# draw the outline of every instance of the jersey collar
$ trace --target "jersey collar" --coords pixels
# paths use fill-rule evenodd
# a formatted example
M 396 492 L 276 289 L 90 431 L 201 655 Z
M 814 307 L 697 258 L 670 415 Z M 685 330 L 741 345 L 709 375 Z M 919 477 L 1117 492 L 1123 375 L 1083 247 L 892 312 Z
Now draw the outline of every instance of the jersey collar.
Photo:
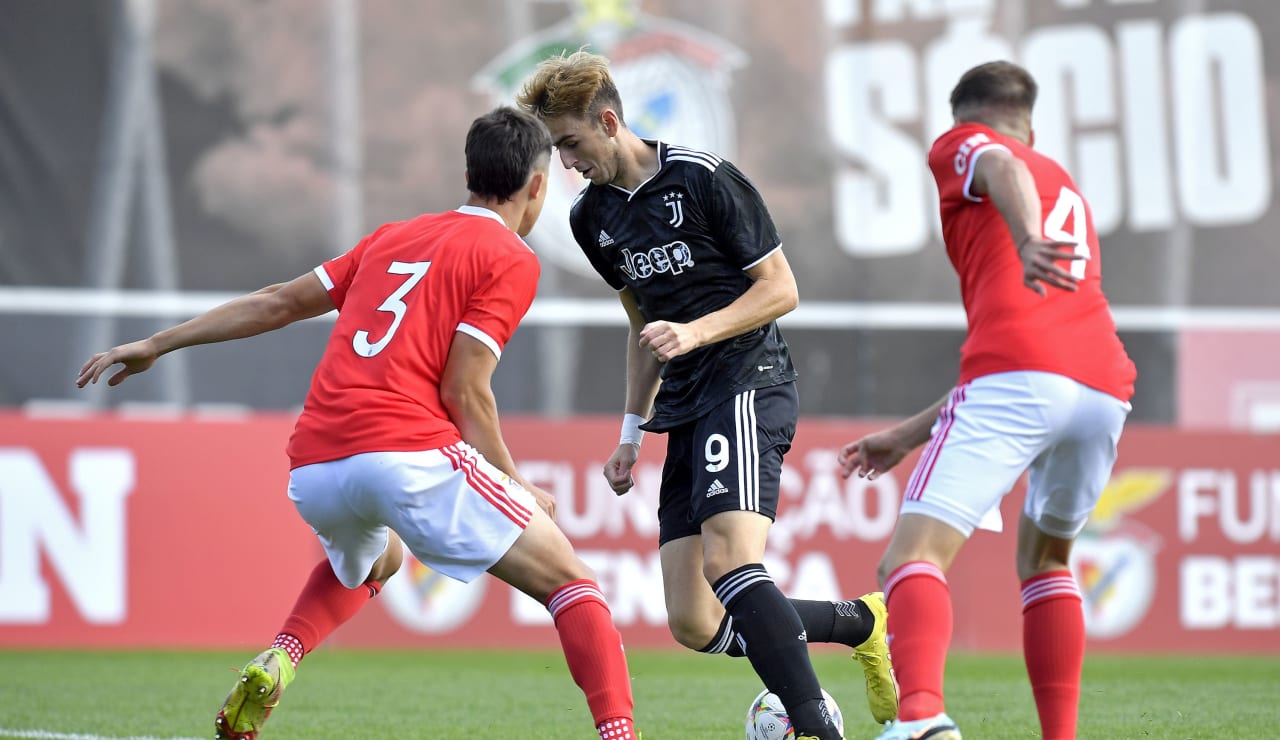
M 468 215 L 487 217 L 496 221 L 506 227 L 506 223 L 499 214 L 489 209 L 480 206 L 462 205 L 457 208 L 456 212 Z
M 642 190 L 645 186 L 659 175 L 666 166 L 666 146 L 664 142 L 656 139 L 648 139 L 641 137 L 641 141 L 656 148 L 658 160 L 658 168 L 653 175 L 643 181 L 633 190 L 629 190 L 617 185 L 612 185 L 608 186 L 626 194 L 628 201 L 632 200 L 636 193 Z

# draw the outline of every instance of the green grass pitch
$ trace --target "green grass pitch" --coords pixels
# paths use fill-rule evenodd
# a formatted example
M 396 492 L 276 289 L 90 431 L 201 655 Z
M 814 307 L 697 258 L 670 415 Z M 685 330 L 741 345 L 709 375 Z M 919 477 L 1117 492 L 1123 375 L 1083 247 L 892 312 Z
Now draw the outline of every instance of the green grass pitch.
M 265 740 L 332 738 L 588 740 L 594 735 L 585 705 L 558 652 L 369 651 L 322 649 L 307 658 L 263 735 Z M 17 651 L 0 651 L 0 737 L 49 738 L 212 738 L 212 719 L 235 676 L 230 668 L 252 657 L 251 652 Z M 1091 656 L 1085 664 L 1079 737 L 1171 739 L 1280 736 L 1280 658 Z M 739 740 L 746 707 L 760 686 L 746 661 L 674 651 L 630 651 L 639 725 L 645 740 Z M 1012 655 L 954 655 L 947 669 L 948 710 L 971 740 L 1039 737 L 1032 699 L 1020 658 Z M 824 650 L 813 657 L 823 683 L 842 706 L 848 738 L 873 738 L 878 732 L 866 708 L 860 671 L 845 655 Z

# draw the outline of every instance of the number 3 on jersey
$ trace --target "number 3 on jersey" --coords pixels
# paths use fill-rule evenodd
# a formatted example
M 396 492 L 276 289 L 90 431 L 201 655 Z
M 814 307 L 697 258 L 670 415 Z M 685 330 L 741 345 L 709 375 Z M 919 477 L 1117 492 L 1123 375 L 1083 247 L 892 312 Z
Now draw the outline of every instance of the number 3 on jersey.
M 389 344 L 405 316 L 407 306 L 403 299 L 424 277 L 431 262 L 405 262 L 393 261 L 387 269 L 388 274 L 407 275 L 407 279 L 382 302 L 377 311 L 393 313 L 391 325 L 383 336 L 377 342 L 369 343 L 370 332 L 366 330 L 357 330 L 352 341 L 353 349 L 359 355 L 367 358 L 375 356 Z
M 1086 207 L 1082 197 L 1066 187 L 1062 187 L 1055 205 L 1044 221 L 1043 233 L 1046 238 L 1057 241 L 1075 243 L 1075 253 L 1084 258 L 1071 261 L 1069 270 L 1072 276 L 1079 280 L 1084 279 L 1087 261 L 1091 256 L 1087 235 Z M 1065 228 L 1068 217 L 1071 221 L 1072 229 L 1069 233 Z

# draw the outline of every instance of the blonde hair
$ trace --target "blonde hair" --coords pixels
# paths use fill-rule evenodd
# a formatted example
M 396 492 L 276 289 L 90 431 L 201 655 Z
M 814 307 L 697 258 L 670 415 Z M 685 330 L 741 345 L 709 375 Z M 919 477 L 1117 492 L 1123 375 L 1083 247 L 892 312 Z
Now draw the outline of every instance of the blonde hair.
M 517 104 L 526 111 L 544 120 L 567 115 L 579 118 L 593 117 L 606 107 L 614 109 L 620 121 L 624 121 L 621 100 L 609 70 L 609 63 L 606 57 L 580 50 L 567 55 L 563 54 L 542 61 L 525 83 L 516 97 Z

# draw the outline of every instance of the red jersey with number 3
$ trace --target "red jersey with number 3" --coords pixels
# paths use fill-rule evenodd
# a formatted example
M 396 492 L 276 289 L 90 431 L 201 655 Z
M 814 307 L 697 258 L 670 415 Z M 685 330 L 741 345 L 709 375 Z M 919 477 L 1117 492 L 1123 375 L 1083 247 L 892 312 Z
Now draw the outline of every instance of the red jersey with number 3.
M 952 128 L 935 141 L 928 160 L 939 191 L 941 223 L 947 253 L 960 279 L 961 296 L 968 319 L 968 334 L 961 350 L 960 383 L 994 373 L 1010 371 L 1041 371 L 1059 374 L 1125 401 L 1132 396 L 1136 370 L 1117 335 L 1115 323 L 1101 286 L 1099 244 L 1088 205 L 1069 175 L 1055 161 L 981 124 L 965 123 Z M 1005 221 L 987 197 L 973 194 L 970 189 L 978 158 L 995 149 L 1003 149 L 1024 162 L 1034 178 L 1042 206 L 1044 237 L 1078 244 L 1077 251 L 1090 259 L 1058 263 L 1081 278 L 1076 293 L 1046 286 L 1048 297 L 1042 298 L 1023 284 L 1022 264 Z
M 345 254 L 314 269 L 340 311 L 287 449 L 294 467 L 343 458 L 363 452 L 432 450 L 459 441 L 461 436 L 440 399 L 440 383 L 454 337 L 462 332 L 484 343 L 498 358 L 534 299 L 540 268 L 535 255 L 495 212 L 467 205 L 457 210 L 384 225 Z

